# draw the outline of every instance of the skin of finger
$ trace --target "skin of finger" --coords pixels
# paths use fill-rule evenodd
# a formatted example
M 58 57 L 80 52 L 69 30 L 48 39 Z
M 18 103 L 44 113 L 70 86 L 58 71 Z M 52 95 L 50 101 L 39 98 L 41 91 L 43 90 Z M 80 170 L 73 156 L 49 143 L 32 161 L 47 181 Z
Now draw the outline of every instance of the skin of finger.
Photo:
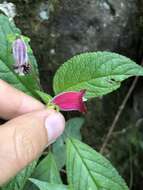
M 8 122 L 2 126 L 1 125 L 0 132 L 0 185 L 5 183 L 7 181 L 23 168 L 34 159 L 38 157 L 44 149 L 48 143 L 48 138 L 46 130 L 44 127 L 44 119 L 41 120 L 40 118 L 45 117 L 46 119 L 47 115 L 53 114 L 56 112 L 53 110 L 49 110 L 48 113 L 42 110 L 40 114 L 38 113 L 40 112 L 31 113 L 21 116 L 18 117 Z M 41 113 L 42 117 L 40 115 Z
M 0 117 L 4 119 L 10 119 L 23 114 L 37 110 L 43 109 L 44 107 L 44 105 L 37 100 L 30 96 L 14 88 L 13 87 L 2 80 L 0 80 Z

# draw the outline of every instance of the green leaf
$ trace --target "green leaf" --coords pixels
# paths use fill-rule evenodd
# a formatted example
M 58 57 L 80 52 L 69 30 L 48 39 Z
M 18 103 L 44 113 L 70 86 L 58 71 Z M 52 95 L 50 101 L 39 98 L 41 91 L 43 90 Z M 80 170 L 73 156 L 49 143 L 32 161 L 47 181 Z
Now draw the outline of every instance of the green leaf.
M 67 137 L 71 137 L 81 140 L 82 136 L 81 138 L 81 134 L 80 132 L 81 128 L 83 125 L 85 120 L 83 119 L 85 118 L 80 117 L 77 117 L 73 118 L 67 121 L 66 124 L 65 130 L 63 134 L 65 142 L 67 138 Z
M 128 58 L 115 53 L 105 52 L 96 52 L 92 53 L 84 53 L 74 57 L 69 60 L 62 65 L 56 73 L 54 79 L 53 85 L 55 93 L 56 94 L 66 91 L 78 91 L 82 89 L 86 89 L 87 90 L 86 94 L 86 98 L 91 98 L 101 96 L 109 93 L 119 88 L 121 84 L 122 81 L 130 77 L 136 75 L 140 76 L 139 75 L 143 76 L 143 67 L 140 66 Z
M 56 161 L 59 169 L 60 169 L 65 165 L 66 161 L 66 148 L 65 144 L 67 137 L 71 137 L 81 140 L 81 135 L 80 131 L 82 126 L 84 122 L 84 118 L 78 117 L 71 119 L 66 122 L 66 125 L 65 130 L 62 136 L 54 143 L 52 147 L 53 153 L 55 156 Z
M 37 163 L 37 161 L 32 162 L 28 167 L 27 167 L 23 170 L 13 179 L 7 184 L 1 188 L 3 189 L 1 190 L 23 190 L 24 187 L 28 179 L 32 174 L 34 170 Z
M 15 87 L 33 96 L 37 97 L 37 95 L 35 92 L 35 90 L 40 90 L 39 77 L 37 68 L 37 64 L 35 58 L 31 49 L 28 43 L 28 40 L 24 41 L 27 45 L 28 51 L 29 61 L 31 65 L 31 71 L 30 73 L 25 75 L 26 76 L 19 76 L 19 75 L 15 73 L 14 68 L 13 70 L 14 61 L 12 53 L 12 44 L 16 37 L 21 35 L 21 33 L 19 29 L 17 28 L 16 27 L 14 23 L 9 21 L 9 18 L 1 14 L 0 15 L 0 79 L 2 79 L 13 85 Z M 24 37 L 23 37 L 23 39 L 28 39 Z
M 53 155 L 50 151 L 47 156 L 41 161 L 40 162 L 34 171 L 32 175 L 32 178 L 36 178 L 36 179 L 52 183 L 53 185 L 53 183 L 60 184 L 62 183 L 59 172 L 57 168 L 57 167 L 54 156 Z M 24 189 L 25 190 L 37 190 L 37 187 L 34 185 L 33 185 L 29 180 Z
M 77 140 L 73 139 L 68 139 L 67 142 L 67 169 L 68 179 L 69 183 L 73 185 L 73 189 L 77 190 L 129 190 L 126 184 L 122 178 L 120 176 L 116 170 L 107 159 L 106 159 L 90 147 L 83 143 Z
M 34 183 L 37 187 L 39 187 L 40 190 L 68 190 L 68 186 L 67 186 L 60 184 L 51 184 L 47 182 L 44 182 L 39 180 L 33 179 L 29 179 L 30 181 Z
M 27 45 L 29 60 L 29 61 L 31 65 L 31 73 L 24 76 L 20 76 L 15 73 L 13 68 L 14 62 L 13 56 L 12 53 L 12 45 L 13 41 L 18 37 L 16 36 L 21 36 L 21 34 L 20 30 L 16 27 L 14 23 L 9 21 L 9 18 L 1 14 L 0 15 L 0 79 L 2 79 L 13 85 L 15 87 L 23 91 L 32 96 L 37 97 L 37 95 L 34 90 L 40 90 L 39 78 L 36 60 L 30 47 L 28 43 L 29 39 L 23 36 L 22 37 Z M 36 160 L 35 162 L 26 168 L 21 172 L 9 183 L 2 188 L 5 190 L 22 190 L 27 180 L 31 175 L 32 174 L 36 164 Z
M 44 181 L 52 183 L 56 183 L 57 184 L 62 183 L 59 172 L 57 168 L 57 166 L 53 155 L 50 151 L 47 156 L 42 160 L 36 168 L 32 176 L 34 178 Z
M 66 161 L 66 148 L 65 143 L 62 135 L 60 138 L 56 140 L 56 141 L 52 146 L 52 150 L 53 154 L 54 154 L 58 169 L 60 170 L 65 165 Z
M 38 90 L 36 92 L 41 99 L 45 104 L 48 104 L 52 98 L 52 96 L 50 96 L 50 95 Z

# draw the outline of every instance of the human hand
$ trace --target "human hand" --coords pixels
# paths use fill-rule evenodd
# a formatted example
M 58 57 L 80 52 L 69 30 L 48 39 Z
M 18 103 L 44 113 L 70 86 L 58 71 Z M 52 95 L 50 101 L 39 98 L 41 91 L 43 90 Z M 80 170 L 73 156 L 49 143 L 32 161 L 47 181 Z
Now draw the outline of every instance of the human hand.
M 0 79 L 0 117 L 9 121 L 4 124 L 0 126 L 0 185 L 1 185 L 8 181 L 10 178 L 15 176 L 16 174 L 33 160 L 37 158 L 41 154 L 45 147 L 55 141 L 57 137 L 61 135 L 64 129 L 65 123 L 64 117 L 59 113 L 58 114 L 55 110 L 45 109 L 44 105 L 35 99 L 15 89 Z

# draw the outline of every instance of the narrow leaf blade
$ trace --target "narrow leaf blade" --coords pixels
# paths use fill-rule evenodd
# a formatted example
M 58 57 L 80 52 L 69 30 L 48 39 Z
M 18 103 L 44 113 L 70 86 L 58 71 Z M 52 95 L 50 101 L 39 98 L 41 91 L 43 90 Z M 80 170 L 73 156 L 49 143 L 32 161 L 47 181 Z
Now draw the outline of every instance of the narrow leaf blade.
M 62 183 L 59 172 L 57 168 L 56 162 L 55 161 L 54 156 L 50 151 L 47 156 L 39 163 L 34 172 L 32 176 L 32 177 L 42 181 L 46 181 L 47 182 L 59 184 Z
M 52 98 L 53 97 L 48 94 L 42 91 L 38 90 L 36 92 L 42 101 L 46 104 L 48 104 Z
M 37 163 L 37 161 L 33 161 L 29 166 L 24 169 L 13 179 L 7 184 L 1 188 L 3 189 L 1 190 L 23 190 L 26 183 L 28 179 L 32 174 L 34 170 Z
M 36 185 L 38 187 L 39 187 L 40 190 L 68 190 L 68 187 L 64 185 L 58 184 L 51 184 L 47 182 L 45 182 L 31 178 L 30 181 Z
M 81 138 L 81 132 L 80 134 L 81 126 L 82 128 L 84 122 L 84 118 L 80 117 L 76 117 L 71 119 L 66 122 L 66 126 L 63 134 L 52 146 L 53 153 L 55 157 L 59 170 L 60 169 L 65 165 L 66 161 L 66 148 L 65 144 L 67 137 L 71 137 L 81 140 L 82 136 Z

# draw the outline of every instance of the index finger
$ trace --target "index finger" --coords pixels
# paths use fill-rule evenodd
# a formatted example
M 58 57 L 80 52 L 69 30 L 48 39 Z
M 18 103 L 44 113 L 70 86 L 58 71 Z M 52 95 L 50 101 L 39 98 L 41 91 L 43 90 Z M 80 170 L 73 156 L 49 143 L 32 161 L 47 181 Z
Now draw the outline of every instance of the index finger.
M 44 108 L 44 105 L 40 102 L 32 97 L 16 89 L 8 84 L 2 80 L 0 78 L 0 117 L 4 119 L 10 119 L 23 114 L 34 111 L 39 110 Z

